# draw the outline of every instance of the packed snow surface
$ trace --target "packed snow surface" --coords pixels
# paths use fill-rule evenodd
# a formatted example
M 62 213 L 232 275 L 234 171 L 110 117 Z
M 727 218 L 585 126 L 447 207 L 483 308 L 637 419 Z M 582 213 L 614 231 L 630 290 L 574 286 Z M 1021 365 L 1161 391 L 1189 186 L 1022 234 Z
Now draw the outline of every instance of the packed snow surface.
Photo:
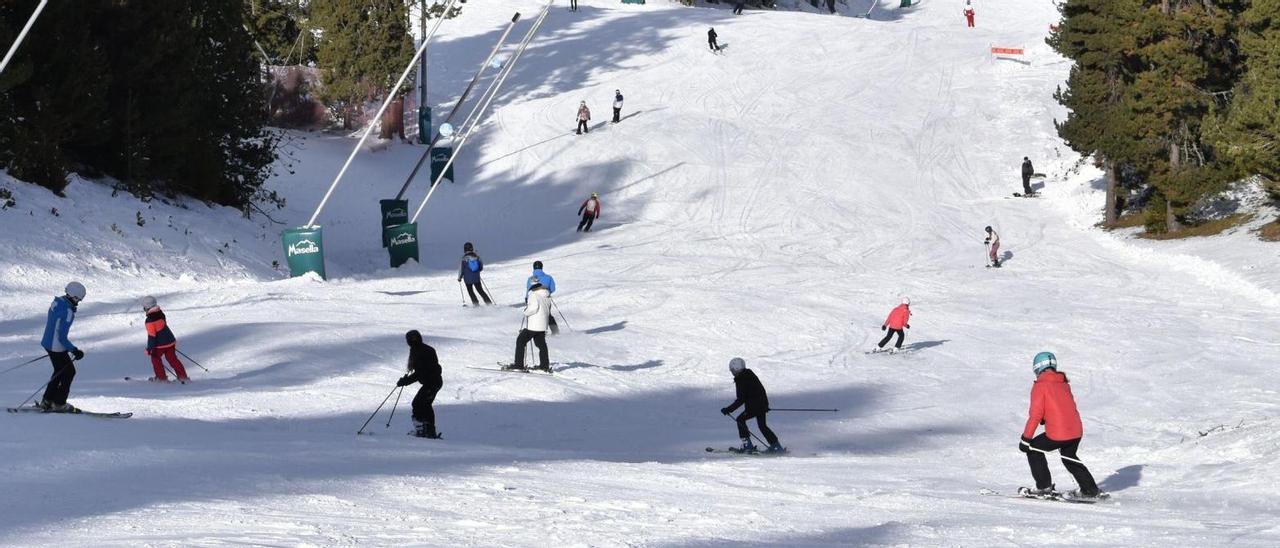
M 399 144 L 361 154 L 322 216 L 330 280 L 282 278 L 279 230 L 305 223 L 354 139 L 299 132 L 271 187 L 289 199 L 275 220 L 189 203 L 142 202 L 78 180 L 64 199 L 7 178 L 18 204 L 0 213 L 0 367 L 36 356 L 47 303 L 73 277 L 89 287 L 71 338 L 85 350 L 70 402 L 89 410 L 134 412 L 128 421 L 27 414 L 0 417 L 0 545 L 432 545 L 447 546 L 1032 545 L 1280 545 L 1274 460 L 1280 456 L 1276 365 L 1280 360 L 1274 249 L 1213 255 L 1245 237 L 1206 239 L 1171 252 L 1162 243 L 1137 243 L 1093 228 L 1102 198 L 1095 177 L 1055 136 L 1052 121 L 1065 115 L 1050 96 L 1069 69 L 1042 41 L 1057 14 L 1051 2 L 985 0 L 977 6 L 977 29 L 965 28 L 959 1 L 932 0 L 906 10 L 884 0 L 870 19 L 802 13 L 692 9 L 657 1 L 641 7 L 585 0 L 576 14 L 557 6 L 458 163 L 458 183 L 438 190 L 420 224 L 423 262 L 391 271 L 378 241 L 378 198 L 392 198 L 421 148 Z M 981 488 L 1010 492 L 1032 482 L 1018 443 L 1032 380 L 1030 358 L 1053 350 L 1071 381 L 1086 427 L 1080 454 L 1113 501 L 1091 506 L 979 496 Z M 443 114 L 516 9 L 525 14 L 518 37 L 540 6 L 520 0 L 468 3 L 430 50 L 432 97 Z M 741 355 L 766 384 L 774 407 L 838 407 L 839 413 L 770 413 L 769 423 L 792 452 L 778 459 L 704 453 L 738 443 L 734 425 L 718 411 L 734 398 L 727 361 Z M 535 258 L 556 278 L 564 333 L 550 339 L 555 376 L 481 370 L 511 359 L 526 275 Z M 408 437 L 410 387 L 386 428 L 391 401 L 367 427 L 375 436 L 354 435 L 403 373 L 407 329 L 420 329 L 440 353 L 446 383 L 435 404 L 443 441 Z M 122 380 L 150 375 L 139 297 L 156 295 L 189 360 L 192 385 L 160 385 Z M 465 309 L 455 278 L 463 241 L 474 241 L 499 306 Z M 868 355 L 887 313 L 905 295 L 914 303 L 905 355 Z M 0 377 L 0 398 L 16 406 L 48 377 L 43 361 Z M 1048 175 L 1040 200 L 1014 199 L 1023 155 Z M 576 207 L 594 190 L 602 196 L 603 216 L 589 235 L 574 233 Z M 986 224 L 1002 235 L 1004 269 L 984 269 Z M 573 115 L 583 99 L 594 110 L 591 133 L 573 135 Z M 621 124 L 607 124 L 614 89 L 627 95 Z M 993 59 L 992 46 L 1026 48 L 1020 60 Z M 704 38 L 713 25 L 727 50 L 713 55 Z M 1075 486 L 1055 458 L 1050 460 L 1060 490 Z M 421 180 L 408 194 L 415 207 L 427 190 Z

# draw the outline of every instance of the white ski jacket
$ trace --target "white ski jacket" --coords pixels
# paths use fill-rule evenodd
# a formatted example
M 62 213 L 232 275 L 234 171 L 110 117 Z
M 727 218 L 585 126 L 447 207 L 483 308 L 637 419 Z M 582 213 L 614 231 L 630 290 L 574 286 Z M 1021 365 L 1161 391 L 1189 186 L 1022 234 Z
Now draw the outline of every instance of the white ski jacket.
M 526 307 L 523 312 L 527 319 L 526 329 L 537 332 L 544 332 L 548 330 L 549 317 L 551 313 L 551 299 L 549 291 L 544 287 L 540 287 L 530 292 L 526 300 Z

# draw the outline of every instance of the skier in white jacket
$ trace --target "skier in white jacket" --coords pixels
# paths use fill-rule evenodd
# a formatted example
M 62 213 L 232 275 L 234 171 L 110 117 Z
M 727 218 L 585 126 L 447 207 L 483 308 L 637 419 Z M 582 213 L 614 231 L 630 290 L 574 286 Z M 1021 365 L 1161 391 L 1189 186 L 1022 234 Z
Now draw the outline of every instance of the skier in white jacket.
M 546 342 L 546 333 L 551 312 L 551 300 L 550 293 L 537 277 L 533 276 L 529 280 L 530 290 L 526 300 L 526 306 L 523 313 L 526 318 L 526 324 L 517 337 L 513 369 L 525 369 L 524 360 L 526 346 L 531 340 L 539 351 L 539 365 L 536 369 L 551 372 L 548 349 Z

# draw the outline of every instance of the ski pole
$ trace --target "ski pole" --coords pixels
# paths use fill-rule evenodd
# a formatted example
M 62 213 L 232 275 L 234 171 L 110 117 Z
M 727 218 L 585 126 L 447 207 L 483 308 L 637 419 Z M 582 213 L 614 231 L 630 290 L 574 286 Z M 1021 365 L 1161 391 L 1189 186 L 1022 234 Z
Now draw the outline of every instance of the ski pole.
M 390 398 L 392 394 L 400 387 L 396 386 L 398 387 L 393 387 L 381 404 L 375 410 L 357 433 L 357 435 L 363 434 L 363 431 L 376 415 Z
M 567 321 L 555 302 L 554 299 L 549 297 L 549 299 L 552 304 L 554 309 L 560 316 L 565 325 L 570 331 L 574 331 Z
M 207 372 L 210 371 L 198 362 L 183 352 L 175 347 L 176 352 L 195 364 L 203 370 Z
M 1032 446 L 1023 440 L 1022 445 L 1026 446 L 1030 450 L 1035 451 L 1046 455 L 1050 455 L 1052 453 Z M 1069 457 L 1059 454 L 1058 456 L 1063 460 L 1073 462 L 1083 466 L 1086 464 L 1081 461 L 1077 459 Z
M 7 373 L 43 359 L 48 358 L 47 353 L 46 355 L 38 357 L 7 369 L 3 371 L 0 371 L 0 375 Z
M 481 285 L 484 289 L 485 292 L 489 299 L 489 304 L 491 305 L 496 303 L 493 303 L 494 295 L 488 287 L 486 282 L 485 282 L 482 277 L 481 281 Z
M 800 412 L 838 412 L 838 409 L 812 408 L 771 408 L 770 411 Z
M 386 428 L 389 428 L 395 413 L 398 406 L 398 403 L 404 390 L 404 387 L 400 387 L 400 389 L 397 394 L 396 399 L 393 405 L 390 415 L 386 424 Z
M 748 428 L 747 431 L 750 435 L 753 438 L 764 446 L 769 446 L 769 444 L 767 443 Z M 736 424 L 737 419 L 730 415 L 725 415 L 726 417 L 732 419 Z
M 464 308 L 467 304 L 467 299 L 464 286 L 462 280 L 458 280 L 460 291 L 463 301 Z

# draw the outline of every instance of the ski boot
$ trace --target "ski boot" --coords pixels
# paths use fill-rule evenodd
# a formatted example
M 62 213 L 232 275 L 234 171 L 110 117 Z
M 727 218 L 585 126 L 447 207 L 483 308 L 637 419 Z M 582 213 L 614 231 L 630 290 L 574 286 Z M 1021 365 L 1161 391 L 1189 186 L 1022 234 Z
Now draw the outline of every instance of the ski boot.
M 153 377 L 148 378 L 148 381 L 158 383 L 170 383 L 171 381 L 166 377 L 157 377 L 153 376 Z
M 780 442 L 775 442 L 768 447 L 765 452 L 770 453 L 778 454 L 786 452 L 786 448 L 781 445 Z
M 1067 499 L 1092 502 L 1106 500 L 1110 498 L 1110 494 L 1100 491 L 1090 494 L 1085 494 L 1078 490 L 1072 490 L 1064 494 L 1063 497 Z
M 517 371 L 527 371 L 527 368 L 525 366 L 516 364 L 503 365 L 502 369 L 506 370 Z
M 1048 488 L 1037 488 L 1019 487 L 1018 494 L 1024 497 L 1032 498 L 1051 499 L 1059 498 L 1060 494 L 1055 489 L 1055 487 L 1052 483 Z
M 747 454 L 756 453 L 758 449 L 755 447 L 750 439 L 744 439 L 740 448 L 731 449 L 732 452 Z
M 534 369 L 545 372 L 550 373 L 552 372 L 552 368 L 548 365 L 541 365 L 534 368 Z
M 412 433 L 415 437 L 434 439 L 439 439 L 440 435 L 436 431 L 434 425 L 414 420 L 413 423 L 415 428 Z
M 47 400 L 43 399 L 34 404 L 36 407 L 45 411 L 49 411 L 53 406 L 53 404 Z
M 48 408 L 45 412 L 56 413 L 78 413 L 80 410 L 71 405 L 66 403 L 61 404 L 55 404 Z
M 900 350 L 899 348 L 895 347 L 888 350 L 889 355 L 890 354 L 897 354 Z

